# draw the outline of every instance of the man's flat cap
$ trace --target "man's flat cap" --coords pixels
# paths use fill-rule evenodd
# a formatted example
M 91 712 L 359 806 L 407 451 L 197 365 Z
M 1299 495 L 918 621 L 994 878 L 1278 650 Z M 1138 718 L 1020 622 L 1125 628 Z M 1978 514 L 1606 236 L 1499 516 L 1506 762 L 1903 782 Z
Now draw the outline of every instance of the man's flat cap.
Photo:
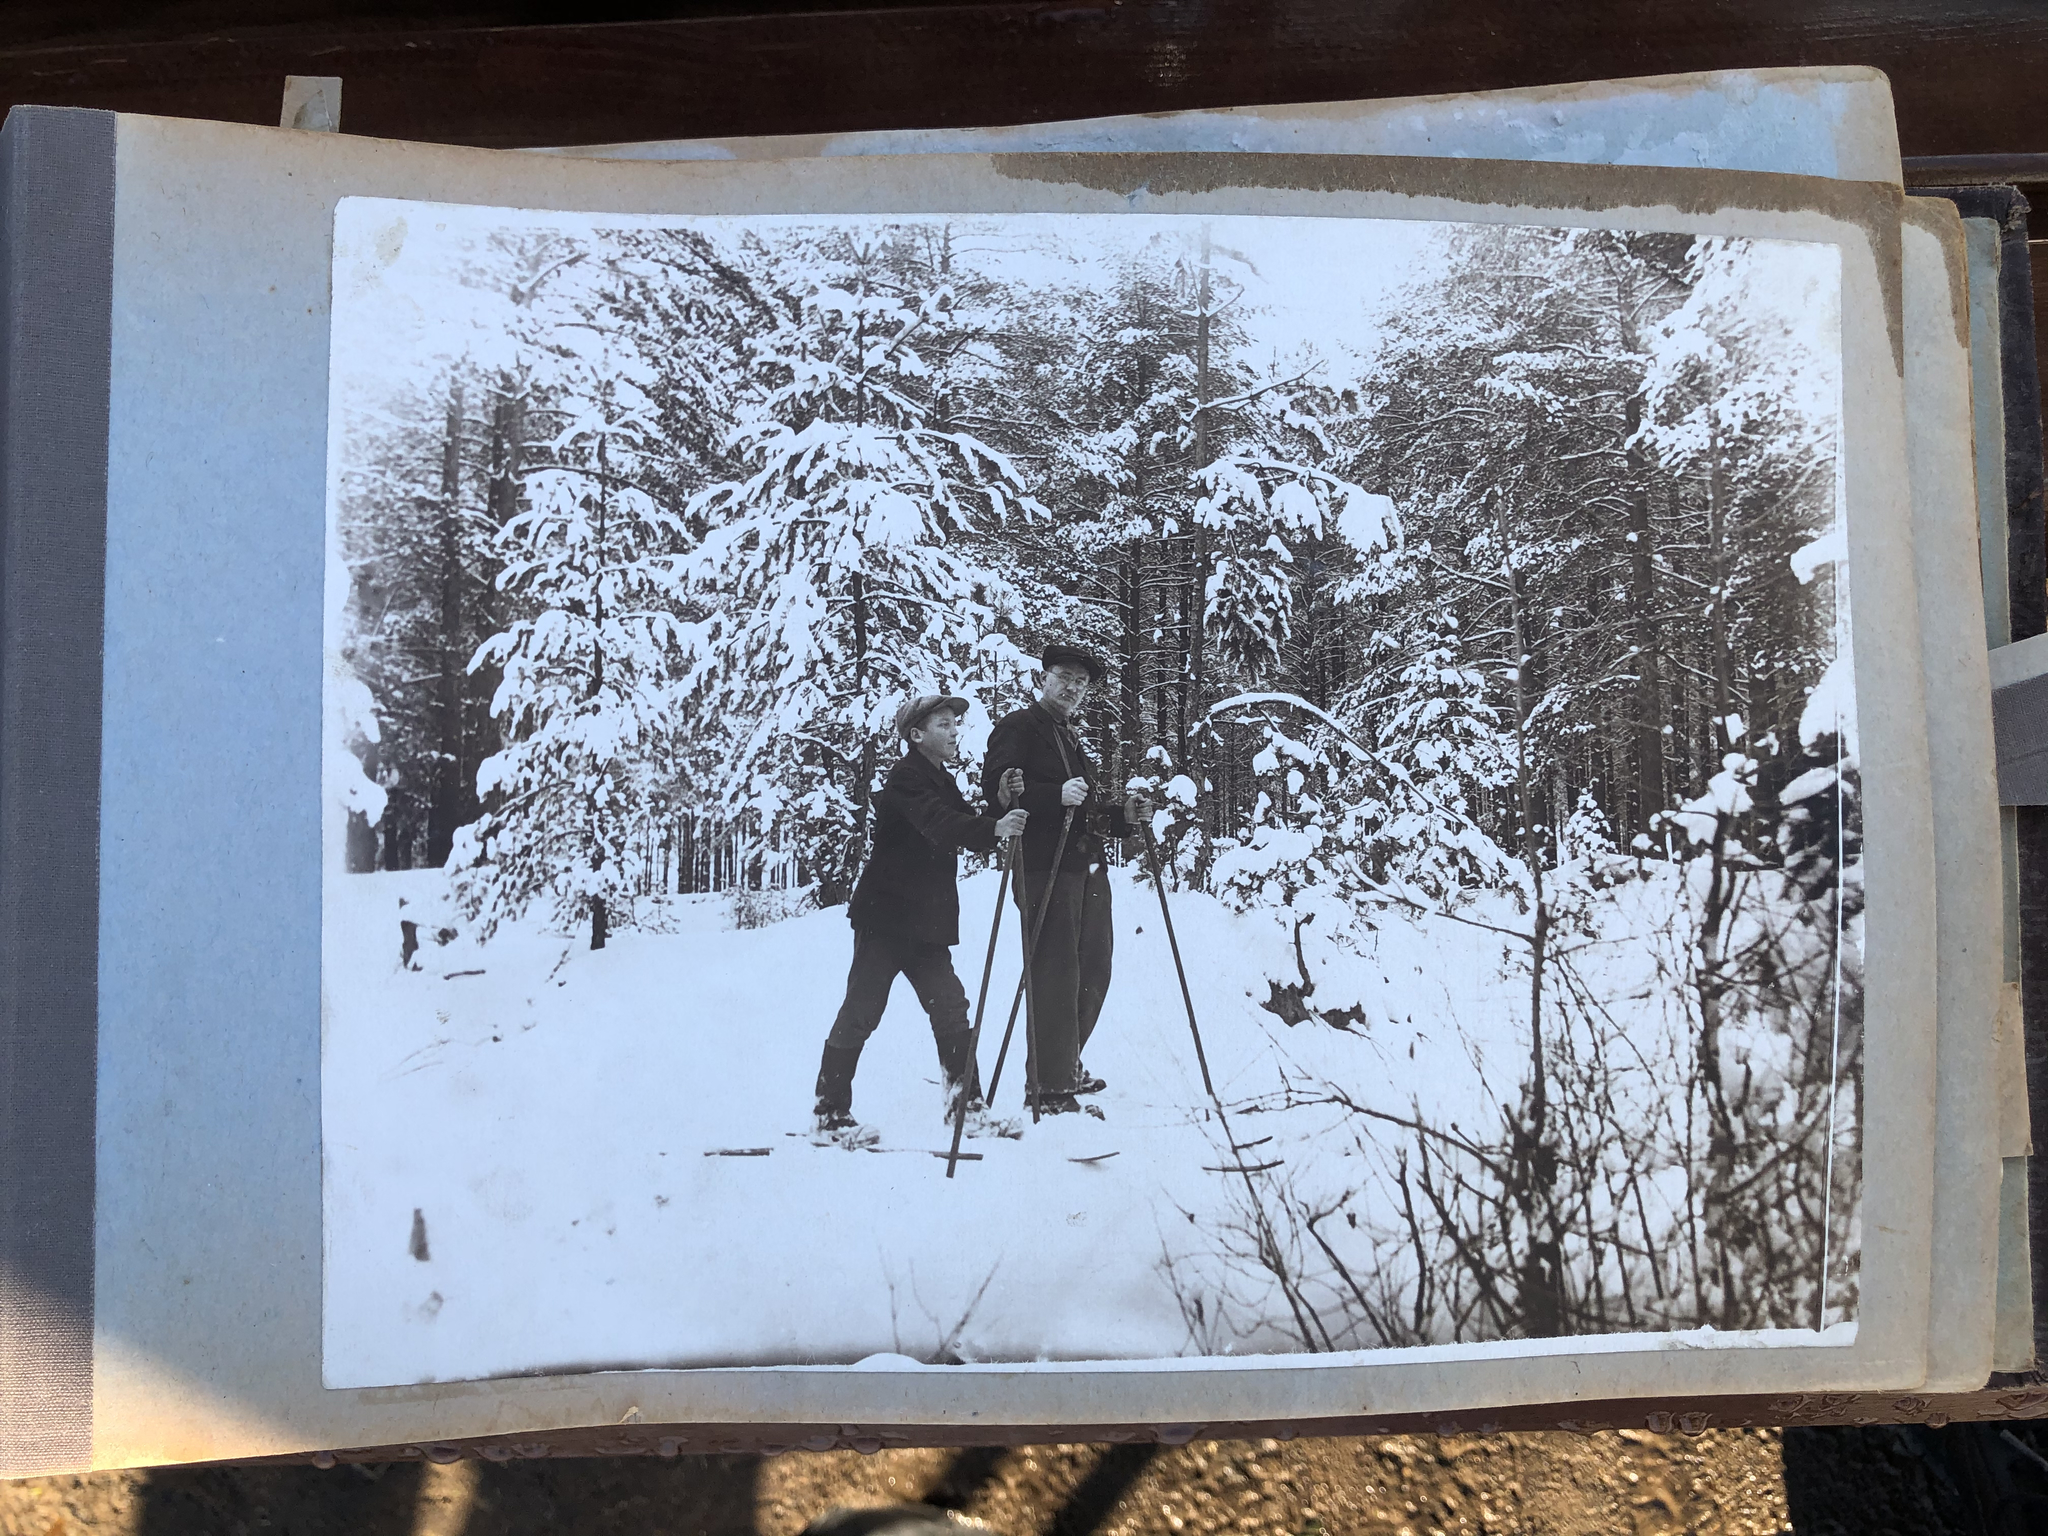
M 1099 683 L 1109 673 L 1107 663 L 1099 656 L 1083 648 L 1063 643 L 1047 645 L 1042 654 L 1042 666 L 1047 669 L 1062 663 L 1081 667 L 1089 673 L 1091 682 Z
M 907 699 L 897 712 L 895 722 L 898 735 L 907 741 L 912 730 L 921 727 L 930 715 L 941 708 L 950 709 L 957 716 L 964 716 L 969 707 L 968 700 L 957 696 L 937 695 L 916 695 Z

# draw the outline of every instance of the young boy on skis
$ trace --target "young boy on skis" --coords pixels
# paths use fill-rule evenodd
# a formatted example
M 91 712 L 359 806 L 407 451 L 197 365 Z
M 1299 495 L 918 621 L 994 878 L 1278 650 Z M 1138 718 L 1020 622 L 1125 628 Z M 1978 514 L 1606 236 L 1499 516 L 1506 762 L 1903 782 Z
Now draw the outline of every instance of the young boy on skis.
M 920 695 L 905 701 L 894 722 L 907 747 L 877 797 L 873 850 L 848 906 L 856 941 L 844 1000 L 825 1043 L 816 1088 L 814 1140 L 854 1148 L 875 1145 L 880 1135 L 852 1116 L 852 1084 L 861 1050 L 882 1017 L 896 975 L 907 976 L 930 1020 L 945 1085 L 945 1113 L 950 1119 L 958 1094 L 967 1094 L 967 1135 L 1019 1135 L 1018 1127 L 988 1117 L 972 1052 L 967 998 L 949 953 L 958 938 L 957 852 L 964 848 L 987 854 L 998 841 L 1021 836 L 1028 813 L 1007 808 L 1022 790 L 1021 774 L 1002 778 L 997 795 L 1005 815 L 981 815 L 972 810 L 947 767 L 957 756 L 958 729 L 968 703 L 958 696 Z

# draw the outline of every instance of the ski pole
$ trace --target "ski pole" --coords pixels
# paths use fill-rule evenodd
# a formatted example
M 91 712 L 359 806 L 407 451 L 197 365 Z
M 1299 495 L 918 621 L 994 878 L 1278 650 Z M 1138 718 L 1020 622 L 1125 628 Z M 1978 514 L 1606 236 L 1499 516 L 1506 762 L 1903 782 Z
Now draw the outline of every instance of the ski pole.
M 1226 1144 L 1230 1147 L 1235 1166 L 1218 1172 L 1233 1171 L 1241 1176 L 1259 1232 L 1260 1244 L 1269 1251 L 1278 1251 L 1278 1245 L 1252 1174 L 1258 1170 L 1243 1165 L 1241 1148 L 1230 1125 L 1227 1110 L 1213 1083 L 1197 1022 L 1193 1001 L 1170 913 L 1156 841 L 1149 822 L 1143 828 L 1148 868 L 1154 881 L 1205 1089 L 1214 1107 Z M 1313 1341 L 1314 1336 L 1292 1286 L 1282 1285 L 1302 1338 Z
M 1011 877 L 1012 851 L 1007 841 L 998 845 L 998 858 L 1001 874 L 991 929 L 970 1037 L 967 1073 L 958 1086 L 951 1145 L 947 1158 L 947 1178 L 954 1177 L 964 1131 L 969 1086 L 973 1076 L 978 1075 L 978 1046 L 1001 922 Z
M 1154 881 L 1184 1003 L 1205 1088 L 1221 1113 L 1221 1104 L 1213 1084 L 1198 1026 L 1190 989 L 1170 914 L 1155 837 L 1149 822 L 1142 827 L 1148 866 Z
M 1035 990 L 1031 981 L 1035 947 L 1048 912 L 1054 885 L 1074 819 L 1074 807 L 1065 807 L 1062 826 L 1045 888 L 1041 895 L 1034 920 L 1023 928 L 1024 971 L 1013 999 L 987 1093 L 988 1102 L 993 1103 L 1013 1034 L 1020 1002 L 1027 1004 L 1027 1047 L 1035 1053 Z M 1031 1100 L 1034 1122 L 1038 1119 L 1037 1096 L 1027 1087 L 1027 1098 Z M 1024 890 L 1020 872 L 1017 889 Z

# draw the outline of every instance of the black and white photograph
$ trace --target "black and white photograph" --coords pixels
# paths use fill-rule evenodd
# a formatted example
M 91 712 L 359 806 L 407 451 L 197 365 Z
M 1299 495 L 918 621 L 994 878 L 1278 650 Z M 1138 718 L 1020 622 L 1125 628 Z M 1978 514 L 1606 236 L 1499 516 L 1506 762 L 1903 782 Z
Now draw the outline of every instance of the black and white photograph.
M 335 218 L 328 445 L 322 1008 L 325 1385 L 348 1388 L 647 1367 L 1465 1359 L 1527 1352 L 1854 1343 L 1862 1246 L 1862 841 L 1843 477 L 1842 258 L 1833 244 L 1638 229 L 1251 214 L 597 215 L 347 197 Z

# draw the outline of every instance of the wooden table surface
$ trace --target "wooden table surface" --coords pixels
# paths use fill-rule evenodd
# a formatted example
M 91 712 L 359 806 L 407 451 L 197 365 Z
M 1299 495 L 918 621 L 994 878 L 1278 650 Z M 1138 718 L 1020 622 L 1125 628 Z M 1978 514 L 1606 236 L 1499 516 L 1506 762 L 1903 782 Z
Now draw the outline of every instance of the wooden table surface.
M 272 4 L 199 3 L 12 6 L 0 18 L 0 103 L 39 102 L 275 123 L 283 74 L 339 75 L 345 79 L 345 130 L 489 146 L 589 143 L 628 139 L 1041 121 L 1121 112 L 1437 93 L 1732 67 L 1868 63 L 1891 75 L 1906 155 L 2048 150 L 2039 86 L 2048 60 L 2048 8 L 2028 0 L 1819 0 L 1013 0 L 912 4 L 537 5 L 385 7 L 290 0 Z

